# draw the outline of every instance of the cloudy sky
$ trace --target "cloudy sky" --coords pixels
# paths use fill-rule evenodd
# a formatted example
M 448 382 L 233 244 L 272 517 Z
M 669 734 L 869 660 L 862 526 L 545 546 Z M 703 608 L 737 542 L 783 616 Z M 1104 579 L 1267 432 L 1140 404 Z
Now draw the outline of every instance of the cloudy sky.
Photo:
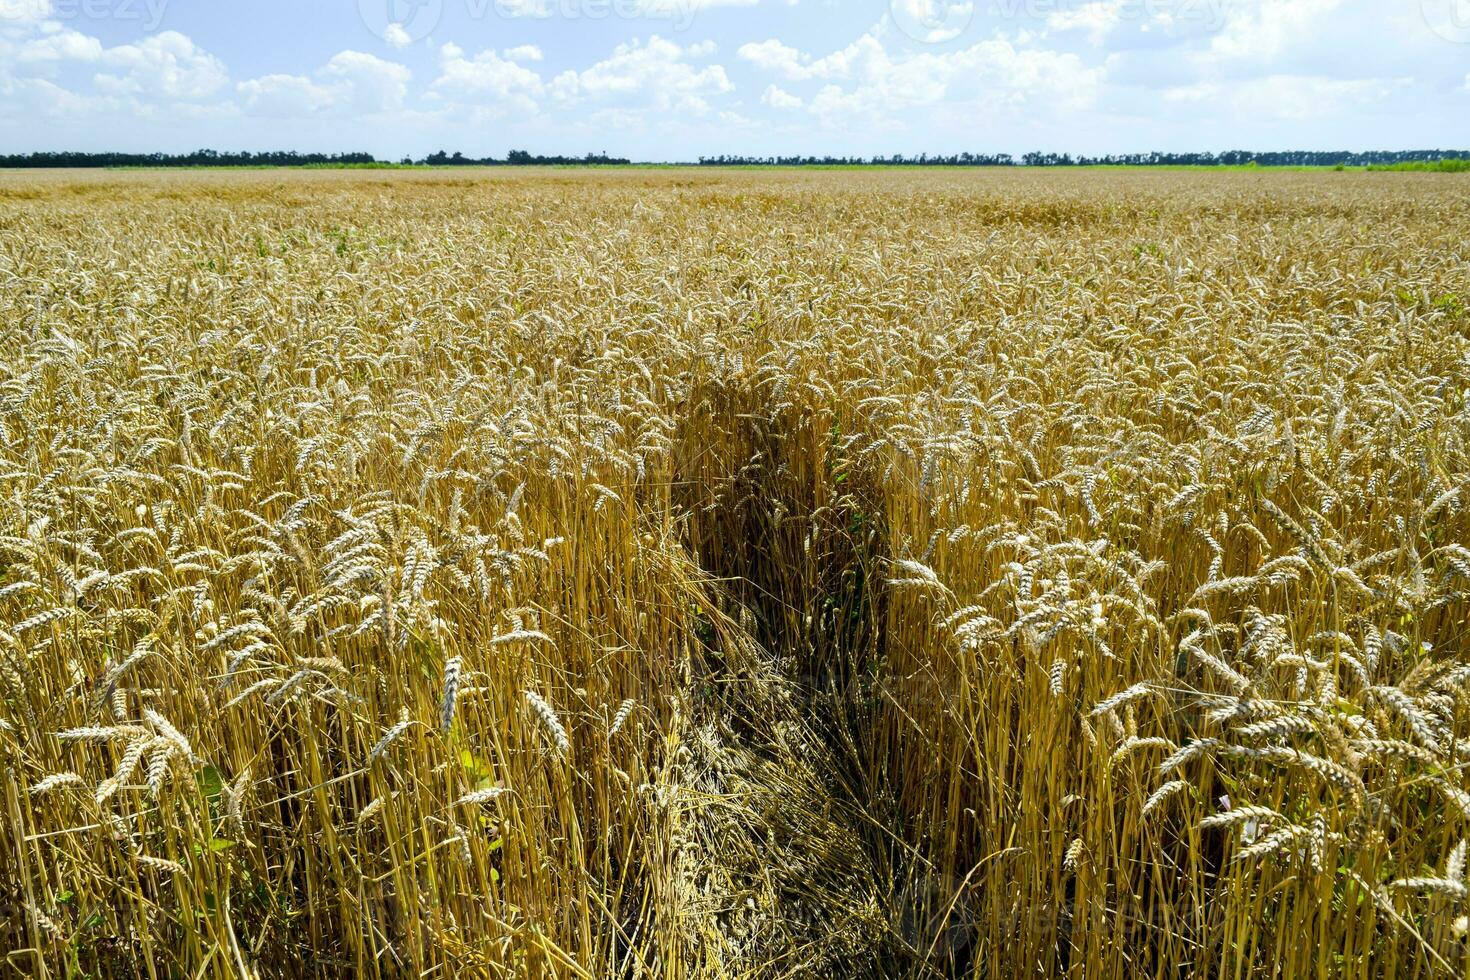
M 388 158 L 449 148 L 480 156 L 520 147 L 543 153 L 601 151 L 647 160 L 681 160 L 717 153 L 890 153 L 1053 150 L 1095 153 L 1150 150 L 1470 148 L 1470 0 L 66 0 L 0 0 L 0 150 L 364 149 Z

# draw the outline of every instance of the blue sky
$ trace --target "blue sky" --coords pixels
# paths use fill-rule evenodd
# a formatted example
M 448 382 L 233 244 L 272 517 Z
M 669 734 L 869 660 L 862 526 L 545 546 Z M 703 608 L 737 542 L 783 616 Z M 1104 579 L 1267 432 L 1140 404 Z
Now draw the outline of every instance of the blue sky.
M 602 151 L 647 160 L 678 160 L 719 153 L 775 154 L 1062 150 L 1093 153 L 1149 150 L 1470 148 L 1470 0 L 320 0 L 0 0 L 0 149 L 186 150 L 207 146 L 223 149 L 366 150 L 387 158 L 442 149 L 500 155 L 512 147 L 547 153 Z

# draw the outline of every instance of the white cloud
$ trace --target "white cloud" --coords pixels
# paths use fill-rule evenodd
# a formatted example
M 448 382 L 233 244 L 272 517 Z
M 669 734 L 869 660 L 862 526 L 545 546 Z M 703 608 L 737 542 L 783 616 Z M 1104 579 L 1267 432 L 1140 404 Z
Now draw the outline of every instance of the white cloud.
M 794 81 L 813 79 L 840 79 L 852 77 L 863 70 L 887 61 L 887 56 L 882 42 L 875 33 L 869 32 L 845 48 L 817 59 L 774 39 L 742 46 L 736 53 L 757 67 Z
M 138 41 L 109 48 L 100 40 L 45 17 L 54 11 L 50 4 L 24 0 L 0 0 L 0 95 L 15 102 L 6 114 L 13 117 L 30 110 L 45 118 L 103 112 L 120 119 L 174 113 L 181 117 L 195 115 L 229 83 L 224 63 L 182 34 L 171 31 L 148 35 Z M 89 86 L 79 69 L 92 69 Z M 70 85 L 61 80 L 70 76 Z
M 873 126 L 888 122 L 891 129 L 891 123 L 879 114 L 879 107 L 869 92 L 847 91 L 836 85 L 826 85 L 821 88 L 811 101 L 811 109 L 814 114 L 830 122 L 836 122 L 842 117 L 862 115 L 870 115 L 874 117 Z
M 69 91 L 48 80 L 33 78 L 11 79 L 0 69 L 0 119 L 13 119 L 22 121 L 37 116 L 50 120 L 58 120 L 71 116 L 80 115 L 98 108 L 96 100 Z
M 405 66 L 356 51 L 344 51 L 336 55 L 313 77 L 284 74 L 272 74 L 240 83 L 237 88 L 246 110 L 259 115 L 282 118 L 304 117 L 322 113 L 351 113 L 367 117 L 400 109 L 406 97 L 411 73 Z
M 762 96 L 762 103 L 776 109 L 783 110 L 800 109 L 804 104 L 802 99 L 773 84 L 768 86 Z
M 1195 103 L 1211 101 L 1220 98 L 1224 90 L 1220 84 L 1206 82 L 1171 88 L 1166 90 L 1162 94 L 1166 101 L 1181 103 Z
M 774 38 L 761 42 L 744 44 L 737 51 L 738 57 L 750 62 L 759 69 L 795 80 L 808 77 L 806 64 L 811 59 L 798 50 Z
M 407 94 L 407 87 L 413 73 L 404 65 L 380 59 L 368 54 L 348 50 L 335 55 L 320 73 L 325 83 L 341 91 L 348 106 L 355 111 L 370 114 L 395 110 L 401 107 Z
M 720 124 L 727 128 L 753 129 L 759 126 L 757 121 L 737 112 L 729 111 L 720 111 L 717 117 Z
M 774 40 L 743 46 L 738 53 L 757 67 L 791 80 L 831 80 L 810 101 L 812 112 L 836 122 L 837 117 L 857 115 L 894 121 L 907 110 L 946 102 L 963 103 L 988 112 L 1015 109 L 1076 110 L 1092 104 L 1105 77 L 1105 68 L 1088 66 L 1075 54 L 1019 46 L 999 37 L 949 52 L 927 50 L 891 55 L 880 37 L 871 31 L 846 48 L 817 59 Z M 851 80 L 850 88 L 834 83 Z
M 1232 12 L 1241 17 L 1242 3 L 1249 7 L 1257 0 L 1089 0 L 1081 3 L 1054 7 L 1043 22 L 1048 33 L 1078 32 L 1084 35 L 1093 47 L 1108 45 L 1114 49 L 1131 47 L 1147 41 L 1151 47 L 1212 34 L 1222 28 L 1227 13 Z M 1129 41 L 1121 42 L 1115 38 L 1126 26 L 1132 28 L 1134 32 Z
M 502 55 L 505 60 L 519 62 L 541 62 L 544 57 L 542 50 L 538 46 L 529 44 L 515 47 L 503 51 Z
M 330 107 L 334 96 L 328 87 L 319 85 L 309 77 L 279 73 L 266 75 L 239 83 L 236 88 L 247 111 L 260 115 L 279 118 L 290 118 L 313 115 Z
M 975 7 L 969 0 L 890 0 L 889 13 L 893 23 L 905 34 L 923 43 L 937 44 L 952 40 L 962 34 L 972 21 Z
M 383 32 L 383 39 L 391 46 L 397 49 L 401 49 L 411 44 L 413 39 L 403 25 L 395 22 L 387 25 Z
M 1121 21 L 1124 11 L 1125 0 L 1092 0 L 1077 7 L 1058 9 L 1047 16 L 1046 25 L 1049 29 L 1057 31 L 1082 31 L 1087 33 L 1090 41 L 1095 46 L 1101 45 Z
M 451 104 L 463 104 L 499 112 L 509 109 L 532 112 L 543 94 L 544 86 L 540 75 L 509 58 L 487 49 L 469 58 L 457 45 L 447 44 L 441 50 L 441 72 L 431 87 L 434 96 Z
M 1313 22 L 1337 9 L 1343 0 L 1237 0 L 1226 9 L 1223 27 L 1210 44 L 1210 54 L 1223 59 L 1269 59 L 1281 53 L 1294 41 L 1305 35 Z
M 568 71 L 557 76 L 552 83 L 552 94 L 561 102 L 612 101 L 634 102 L 665 112 L 706 113 L 710 107 L 707 97 L 731 92 L 734 88 L 721 65 L 696 66 L 691 60 L 709 56 L 714 50 L 713 43 L 705 42 L 684 47 L 654 35 L 646 42 L 634 41 L 619 45 L 610 57 L 580 72 Z
M 228 74 L 222 62 L 196 45 L 189 37 L 174 31 L 165 31 L 133 43 L 104 50 L 99 60 L 104 66 L 121 71 L 98 74 L 93 81 L 104 92 L 165 101 L 198 101 L 207 99 L 228 84 Z
M 15 60 L 19 63 L 55 63 L 65 61 L 94 62 L 100 60 L 104 52 L 104 47 L 98 39 L 69 29 L 62 29 L 24 42 L 17 51 Z

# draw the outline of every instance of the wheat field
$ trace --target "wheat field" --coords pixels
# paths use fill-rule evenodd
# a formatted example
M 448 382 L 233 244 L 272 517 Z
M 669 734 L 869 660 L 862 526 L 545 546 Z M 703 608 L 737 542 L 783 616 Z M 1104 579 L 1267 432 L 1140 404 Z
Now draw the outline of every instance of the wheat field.
M 0 974 L 48 977 L 794 978 L 799 977 L 1450 977 L 1466 973 L 1470 714 L 1470 193 L 1456 176 L 1141 172 L 672 172 L 10 174 L 0 186 Z

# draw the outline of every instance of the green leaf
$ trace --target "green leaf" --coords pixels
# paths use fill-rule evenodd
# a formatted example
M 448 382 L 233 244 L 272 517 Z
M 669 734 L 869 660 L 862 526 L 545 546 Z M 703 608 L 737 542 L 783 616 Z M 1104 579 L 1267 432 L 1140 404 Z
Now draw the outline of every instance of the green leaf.
M 475 756 L 470 750 L 465 749 L 460 752 L 460 762 L 466 774 L 472 781 L 477 783 L 482 780 L 489 780 L 492 775 L 492 768 L 488 762 Z
M 224 781 L 221 773 L 213 765 L 205 765 L 197 772 L 197 779 L 201 792 L 211 801 L 216 801 L 222 793 Z

